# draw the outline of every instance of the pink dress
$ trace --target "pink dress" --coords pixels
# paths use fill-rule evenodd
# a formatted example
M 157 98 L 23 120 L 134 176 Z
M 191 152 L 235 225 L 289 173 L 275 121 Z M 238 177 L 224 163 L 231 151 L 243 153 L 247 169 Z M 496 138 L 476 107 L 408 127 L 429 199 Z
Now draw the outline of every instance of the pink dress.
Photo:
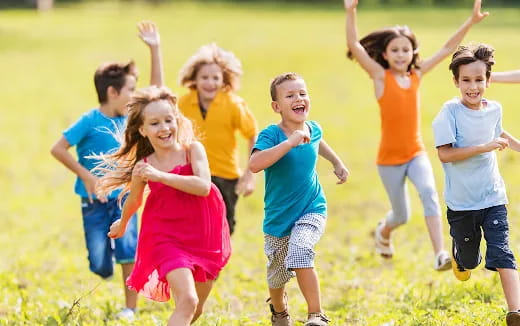
M 128 287 L 135 290 L 143 296 L 156 301 L 167 301 L 170 297 L 170 289 L 165 277 L 168 272 L 183 267 L 191 269 L 195 282 L 203 282 L 216 279 L 222 268 L 226 265 L 231 253 L 229 228 L 227 224 L 225 206 L 222 196 L 216 186 L 212 183 L 210 194 L 206 197 L 189 194 L 158 182 L 148 182 L 150 190 L 143 212 L 134 268 L 126 283 Z M 181 175 L 193 175 L 191 164 L 177 165 L 170 173 Z

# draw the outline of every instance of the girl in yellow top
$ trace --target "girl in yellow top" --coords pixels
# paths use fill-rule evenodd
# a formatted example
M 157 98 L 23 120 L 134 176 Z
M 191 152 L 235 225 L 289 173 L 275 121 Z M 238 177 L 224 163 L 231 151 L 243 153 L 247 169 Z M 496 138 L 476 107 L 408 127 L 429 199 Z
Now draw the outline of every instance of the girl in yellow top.
M 420 131 L 419 96 L 418 91 L 421 77 L 454 51 L 472 25 L 484 19 L 489 13 L 481 13 L 481 0 L 475 0 L 473 13 L 438 52 L 429 59 L 419 62 L 417 40 L 409 28 L 397 26 L 376 31 L 358 41 L 356 15 L 357 0 L 344 0 L 346 12 L 346 32 L 350 58 L 355 58 L 373 80 L 375 93 L 380 109 L 382 131 L 377 161 L 379 173 L 391 202 L 392 209 L 378 225 L 375 234 L 377 252 L 387 258 L 392 257 L 394 251 L 390 239 L 391 231 L 408 221 L 410 213 L 409 201 L 405 184 L 406 176 L 410 179 L 418 191 L 424 207 L 424 215 L 435 255 L 434 268 L 438 270 L 447 270 L 452 266 L 449 254 L 444 249 L 439 204 L 431 164 L 426 154 Z
M 215 44 L 208 44 L 201 47 L 185 64 L 180 71 L 179 78 L 180 85 L 190 88 L 190 92 L 180 98 L 178 105 L 183 114 L 192 121 L 201 141 L 207 152 L 212 181 L 219 189 L 222 194 L 226 204 L 227 218 L 231 233 L 233 233 L 235 224 L 235 208 L 239 195 L 248 196 L 253 192 L 255 185 L 255 178 L 247 166 L 243 174 L 238 166 L 236 130 L 249 142 L 248 156 L 255 142 L 258 131 L 256 122 L 245 101 L 234 93 L 239 88 L 239 80 L 242 73 L 241 63 L 234 54 L 219 47 Z M 151 85 L 163 86 L 162 60 L 160 50 L 160 38 L 158 30 L 155 24 L 151 22 L 142 22 L 138 25 L 140 38 L 150 47 L 152 61 L 151 78 Z

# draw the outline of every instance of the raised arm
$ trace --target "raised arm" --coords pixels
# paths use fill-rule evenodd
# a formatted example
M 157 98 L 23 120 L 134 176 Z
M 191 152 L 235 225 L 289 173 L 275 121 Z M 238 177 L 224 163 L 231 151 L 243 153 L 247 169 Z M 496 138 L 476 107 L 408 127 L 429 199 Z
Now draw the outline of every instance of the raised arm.
M 491 75 L 491 82 L 506 83 L 520 83 L 520 70 L 513 70 L 515 71 L 499 72 L 492 72 Z
M 273 165 L 292 149 L 301 143 L 308 143 L 310 139 L 309 133 L 301 130 L 295 130 L 288 139 L 282 142 L 277 145 L 265 150 L 257 150 L 253 152 L 250 158 L 249 165 L 249 169 L 254 173 L 259 172 Z
M 160 45 L 160 35 L 157 27 L 154 22 L 147 21 L 143 21 L 138 23 L 139 36 L 143 41 L 149 47 L 151 56 L 151 76 L 150 85 L 154 85 L 159 87 L 164 85 L 164 79 L 162 58 L 161 54 Z
M 509 142 L 507 138 L 498 137 L 497 138 L 488 143 L 474 146 L 464 147 L 457 148 L 452 146 L 452 144 L 448 144 L 437 147 L 438 152 L 438 156 L 441 162 L 446 163 L 461 161 L 480 154 L 498 149 L 498 150 L 502 150 L 509 146 Z
M 481 0 L 475 0 L 474 3 L 472 14 L 462 25 L 450 38 L 444 45 L 440 50 L 431 57 L 421 62 L 419 72 L 423 75 L 431 70 L 444 59 L 455 51 L 458 46 L 462 40 L 473 24 L 478 23 L 490 14 L 487 12 L 481 13 Z
M 384 68 L 378 63 L 370 57 L 358 39 L 357 24 L 356 20 L 357 16 L 356 12 L 357 8 L 358 0 L 344 0 L 344 4 L 346 12 L 346 31 L 347 45 L 353 56 L 357 60 L 361 66 L 369 75 L 373 79 L 384 79 Z
M 126 231 L 127 225 L 130 219 L 135 213 L 141 205 L 142 203 L 144 189 L 146 184 L 142 178 L 135 173 L 133 173 L 132 178 L 130 182 L 130 191 L 123 205 L 122 214 L 120 219 L 115 221 L 111 226 L 109 231 L 107 235 L 111 238 L 119 238 L 123 236 Z
M 349 172 L 339 157 L 327 143 L 322 139 L 319 145 L 319 155 L 326 159 L 333 165 L 334 169 L 334 174 L 337 176 L 338 180 L 337 184 L 341 184 L 346 181 L 349 174 Z

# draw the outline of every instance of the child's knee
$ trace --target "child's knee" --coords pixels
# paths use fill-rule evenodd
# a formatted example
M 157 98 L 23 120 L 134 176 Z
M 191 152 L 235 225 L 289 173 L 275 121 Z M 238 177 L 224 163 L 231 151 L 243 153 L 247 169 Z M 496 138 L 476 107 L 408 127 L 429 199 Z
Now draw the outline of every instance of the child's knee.
M 186 313 L 191 314 L 195 314 L 198 308 L 199 300 L 196 294 L 193 294 L 189 293 L 187 294 L 181 295 L 177 297 L 176 304 L 176 309 L 178 309 Z
M 113 276 L 113 267 L 112 265 L 108 266 L 105 264 L 101 262 L 90 262 L 90 270 L 97 275 L 105 279 L 109 278 Z
M 406 209 L 405 211 L 399 212 L 391 212 L 387 217 L 386 221 L 387 225 L 393 229 L 394 229 L 408 222 L 410 218 L 410 214 Z

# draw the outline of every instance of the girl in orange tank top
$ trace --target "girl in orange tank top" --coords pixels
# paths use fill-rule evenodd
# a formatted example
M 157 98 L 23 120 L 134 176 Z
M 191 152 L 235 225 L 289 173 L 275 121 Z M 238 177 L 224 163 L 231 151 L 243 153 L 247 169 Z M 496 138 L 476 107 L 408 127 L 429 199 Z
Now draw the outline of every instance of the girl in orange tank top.
M 419 86 L 421 77 L 432 69 L 455 50 L 472 25 L 484 19 L 489 13 L 481 13 L 481 0 L 475 0 L 472 14 L 437 53 L 427 60 L 419 62 L 418 43 L 415 36 L 407 26 L 396 26 L 375 31 L 358 41 L 356 22 L 356 8 L 359 0 L 344 0 L 346 15 L 346 29 L 349 58 L 356 59 L 373 80 L 375 95 L 380 107 L 381 125 L 381 139 L 377 159 L 378 169 L 393 208 L 378 225 L 375 232 L 376 251 L 386 258 L 391 258 L 394 251 L 390 236 L 394 229 L 408 221 L 410 212 L 405 182 L 407 178 L 414 184 L 422 200 L 425 218 L 435 256 L 433 269 L 444 270 L 451 268 L 451 257 L 444 249 L 439 204 L 432 169 L 423 144 L 420 131 L 419 96 Z

